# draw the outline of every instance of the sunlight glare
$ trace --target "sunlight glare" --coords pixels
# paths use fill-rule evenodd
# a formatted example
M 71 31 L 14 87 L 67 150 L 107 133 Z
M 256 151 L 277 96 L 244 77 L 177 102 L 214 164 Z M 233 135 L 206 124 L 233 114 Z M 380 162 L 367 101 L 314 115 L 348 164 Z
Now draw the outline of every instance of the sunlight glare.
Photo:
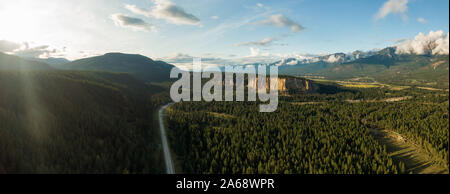
M 39 1 L 13 1 L 9 2 L 3 2 L 0 8 L 0 22 L 3 26 L 0 32 L 0 39 L 4 39 L 12 41 L 20 42 L 27 41 L 39 41 L 40 39 L 39 28 L 43 28 L 45 27 L 44 23 L 47 18 L 45 17 L 48 10 L 37 9 L 40 7 L 38 3 Z

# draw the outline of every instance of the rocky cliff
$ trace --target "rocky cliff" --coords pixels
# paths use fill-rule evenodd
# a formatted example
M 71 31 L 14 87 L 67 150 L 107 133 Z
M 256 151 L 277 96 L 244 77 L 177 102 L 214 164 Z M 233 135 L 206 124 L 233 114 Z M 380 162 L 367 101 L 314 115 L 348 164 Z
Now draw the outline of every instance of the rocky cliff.
M 305 79 L 301 78 L 287 77 L 281 77 L 277 79 L 278 87 L 278 91 L 284 93 L 290 93 L 292 92 L 297 93 L 301 92 L 306 93 L 311 93 L 315 92 L 319 89 L 318 85 L 314 84 L 312 81 Z M 257 89 L 258 78 L 254 78 L 256 79 L 252 79 L 248 80 L 248 87 Z M 266 90 L 270 89 L 271 84 L 274 84 L 275 79 L 272 81 L 270 77 L 266 77 Z

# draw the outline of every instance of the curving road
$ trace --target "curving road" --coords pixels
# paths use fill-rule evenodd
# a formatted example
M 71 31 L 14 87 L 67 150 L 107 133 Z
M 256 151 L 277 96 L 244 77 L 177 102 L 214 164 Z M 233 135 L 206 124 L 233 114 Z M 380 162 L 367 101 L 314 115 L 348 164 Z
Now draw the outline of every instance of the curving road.
M 169 174 L 175 174 L 175 171 L 173 163 L 171 156 L 171 154 L 168 143 L 165 130 L 164 124 L 163 120 L 164 112 L 167 108 L 173 104 L 174 103 L 170 103 L 166 105 L 165 105 L 159 109 L 158 115 L 159 119 L 160 132 L 161 136 L 161 140 L 163 148 L 165 162 L 166 168 L 166 173 Z

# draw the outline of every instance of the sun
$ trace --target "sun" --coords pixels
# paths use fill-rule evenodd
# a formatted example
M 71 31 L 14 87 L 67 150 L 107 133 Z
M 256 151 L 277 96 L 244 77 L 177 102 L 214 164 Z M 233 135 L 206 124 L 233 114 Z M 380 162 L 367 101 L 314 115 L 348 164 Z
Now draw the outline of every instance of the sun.
M 0 39 L 4 39 L 19 42 L 32 40 L 34 41 L 39 40 L 40 35 L 38 32 L 39 28 L 46 28 L 43 24 L 44 18 L 42 17 L 45 10 L 37 9 L 40 7 L 37 3 L 38 1 L 19 1 L 14 1 L 4 2 L 0 3 L 0 24 L 2 25 L 2 29 L 0 31 Z

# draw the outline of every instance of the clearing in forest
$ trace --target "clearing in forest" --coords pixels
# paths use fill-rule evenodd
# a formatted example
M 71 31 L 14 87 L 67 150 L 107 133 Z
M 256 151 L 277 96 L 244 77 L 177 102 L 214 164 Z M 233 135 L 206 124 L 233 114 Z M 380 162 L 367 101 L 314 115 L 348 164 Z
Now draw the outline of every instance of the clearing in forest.
M 404 138 L 399 134 L 395 132 L 390 130 L 386 130 L 372 129 L 371 132 L 378 141 L 386 146 L 387 150 L 390 155 L 394 160 L 404 162 L 407 172 L 411 172 L 415 174 L 447 174 L 449 173 L 448 169 L 434 161 L 432 157 L 422 149 L 410 142 Z

